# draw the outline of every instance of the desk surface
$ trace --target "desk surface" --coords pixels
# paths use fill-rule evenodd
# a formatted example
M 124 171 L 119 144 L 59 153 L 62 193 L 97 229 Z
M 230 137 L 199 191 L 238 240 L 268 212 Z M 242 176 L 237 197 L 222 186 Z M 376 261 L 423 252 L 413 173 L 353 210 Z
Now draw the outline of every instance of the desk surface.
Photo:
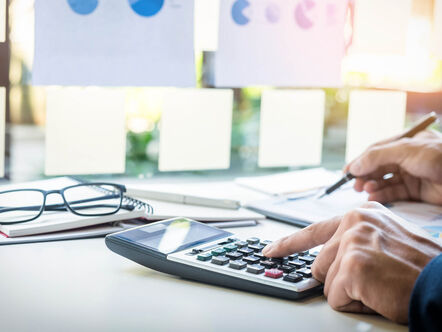
M 148 331 L 259 331 L 296 329 L 302 331 L 404 331 L 406 327 L 394 324 L 378 316 L 339 313 L 330 308 L 323 297 L 317 297 L 301 302 L 295 302 L 202 284 L 159 273 L 132 262 L 109 251 L 104 244 L 104 238 L 96 239 L 8 246 L 0 247 L 0 295 L 0 318 L 3 331 L 71 331 L 76 330 L 93 331 Z M 240 236 L 255 235 L 272 240 L 295 231 L 294 227 L 272 221 L 264 221 L 257 227 L 231 229 Z

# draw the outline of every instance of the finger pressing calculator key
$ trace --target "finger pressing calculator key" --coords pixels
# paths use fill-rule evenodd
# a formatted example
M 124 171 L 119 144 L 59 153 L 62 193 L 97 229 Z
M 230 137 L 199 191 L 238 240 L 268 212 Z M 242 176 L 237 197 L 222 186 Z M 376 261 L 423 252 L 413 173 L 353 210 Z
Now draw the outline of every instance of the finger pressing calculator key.
M 271 242 L 267 240 L 261 241 L 259 237 L 250 236 L 245 240 L 230 232 L 184 218 L 176 218 L 134 228 L 107 236 L 106 243 L 111 250 L 147 267 L 163 272 L 207 283 L 283 298 L 295 300 L 322 293 L 323 285 L 312 277 L 310 267 L 315 257 L 307 251 L 280 258 L 266 258 L 262 253 L 262 249 Z

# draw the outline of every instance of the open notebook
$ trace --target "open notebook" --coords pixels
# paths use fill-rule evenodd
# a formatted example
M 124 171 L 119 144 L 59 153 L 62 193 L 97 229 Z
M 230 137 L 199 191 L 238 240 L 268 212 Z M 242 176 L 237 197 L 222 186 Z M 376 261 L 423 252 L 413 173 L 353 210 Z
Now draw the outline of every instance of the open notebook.
M 121 209 L 118 213 L 102 216 L 79 216 L 67 211 L 46 211 L 38 218 L 32 221 L 19 224 L 7 225 L 0 225 L 0 232 L 9 237 L 17 237 L 57 232 L 68 230 L 83 228 L 96 225 L 107 224 L 119 221 L 135 219 L 145 217 L 152 209 L 148 203 L 137 200 L 127 196 L 123 196 L 123 204 L 129 209 Z M 60 177 L 46 180 L 1 186 L 0 191 L 5 191 L 13 189 L 27 189 L 58 190 L 70 186 L 82 183 L 80 180 L 69 177 Z M 77 193 L 81 198 L 86 198 L 97 194 L 96 189 L 89 187 L 82 187 L 81 191 Z M 57 194 L 47 196 L 46 205 L 63 203 L 62 197 Z M 27 202 L 19 202 L 20 205 L 26 206 Z

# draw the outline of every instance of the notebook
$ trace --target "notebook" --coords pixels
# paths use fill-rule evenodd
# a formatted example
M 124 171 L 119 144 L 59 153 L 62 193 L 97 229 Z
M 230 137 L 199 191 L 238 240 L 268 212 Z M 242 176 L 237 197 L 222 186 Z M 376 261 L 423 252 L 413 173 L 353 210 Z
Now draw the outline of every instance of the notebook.
M 143 202 L 124 195 L 123 201 L 123 205 L 133 206 L 132 210 L 121 209 L 118 213 L 102 216 L 79 216 L 67 211 L 45 211 L 40 217 L 35 220 L 19 224 L 7 225 L 0 225 L 0 232 L 4 234 L 8 237 L 18 237 L 64 231 L 120 221 L 146 217 L 152 210 L 151 206 L 147 202 Z M 83 183 L 81 180 L 69 177 L 61 177 L 39 181 L 1 186 L 0 191 L 4 191 L 14 189 L 30 189 L 32 188 L 46 190 L 58 190 L 65 187 Z M 47 196 L 46 204 L 54 204 L 63 203 L 62 197 L 57 194 Z M 99 190 L 90 188 L 83 188 L 84 192 L 80 193 L 86 197 L 92 194 L 91 190 Z M 23 202 L 24 206 L 27 203 Z

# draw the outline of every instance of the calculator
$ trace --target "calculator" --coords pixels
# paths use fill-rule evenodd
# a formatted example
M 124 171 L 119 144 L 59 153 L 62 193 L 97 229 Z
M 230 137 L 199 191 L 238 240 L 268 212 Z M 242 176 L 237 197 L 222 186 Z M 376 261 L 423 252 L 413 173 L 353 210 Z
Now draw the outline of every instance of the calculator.
M 237 238 L 233 233 L 185 218 L 173 218 L 108 235 L 105 240 L 107 247 L 114 252 L 151 269 L 185 278 L 202 282 L 286 299 L 295 300 L 322 293 L 323 285 L 313 277 L 310 268 L 318 253 L 306 251 L 279 258 L 267 258 L 262 253 L 262 249 L 271 242 L 266 240 L 255 237 L 244 239 Z

